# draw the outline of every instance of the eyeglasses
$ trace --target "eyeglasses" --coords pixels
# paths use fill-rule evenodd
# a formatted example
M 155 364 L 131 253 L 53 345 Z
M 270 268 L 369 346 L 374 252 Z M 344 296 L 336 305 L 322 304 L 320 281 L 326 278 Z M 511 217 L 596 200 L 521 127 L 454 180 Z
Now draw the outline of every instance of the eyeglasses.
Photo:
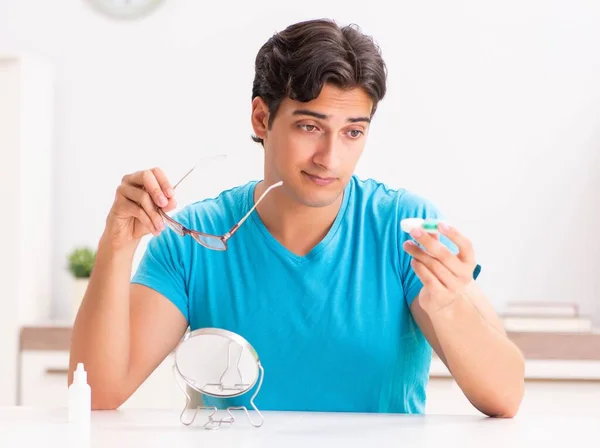
M 232 227 L 228 232 L 223 235 L 214 235 L 201 232 L 187 228 L 166 214 L 161 208 L 157 208 L 158 212 L 163 218 L 167 226 L 181 236 L 189 235 L 201 245 L 209 249 L 219 251 L 225 251 L 228 247 L 228 241 L 235 233 L 255 209 L 258 205 L 271 190 L 282 185 L 282 180 L 269 186 L 259 198 L 251 209 L 243 216 L 241 220 Z M 175 184 L 174 189 L 196 168 L 193 167 Z

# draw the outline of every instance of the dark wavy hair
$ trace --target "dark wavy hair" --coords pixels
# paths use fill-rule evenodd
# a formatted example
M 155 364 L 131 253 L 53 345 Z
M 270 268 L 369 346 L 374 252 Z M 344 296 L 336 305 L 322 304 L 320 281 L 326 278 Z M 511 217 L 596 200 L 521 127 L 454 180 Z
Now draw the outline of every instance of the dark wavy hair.
M 333 20 L 319 19 L 304 21 L 291 25 L 281 32 L 274 34 L 260 49 L 255 60 L 255 75 L 253 83 L 252 98 L 261 97 L 268 106 L 270 114 L 268 126 L 270 128 L 282 100 L 287 97 L 302 102 L 307 102 L 317 98 L 326 82 L 341 88 L 351 88 L 362 87 L 373 101 L 371 116 L 375 113 L 378 102 L 382 100 L 386 92 L 387 70 L 379 48 L 372 38 L 362 33 L 356 25 L 340 27 Z M 263 140 L 253 135 L 253 140 L 262 144 Z

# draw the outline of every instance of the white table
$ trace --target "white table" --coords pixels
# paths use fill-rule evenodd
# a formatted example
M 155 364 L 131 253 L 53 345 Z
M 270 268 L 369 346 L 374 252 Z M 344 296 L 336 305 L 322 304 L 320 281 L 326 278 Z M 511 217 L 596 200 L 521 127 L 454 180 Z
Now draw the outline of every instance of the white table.
M 432 447 L 443 448 L 452 446 L 467 447 L 535 447 L 572 446 L 575 438 L 584 438 L 595 447 L 600 433 L 600 420 L 592 417 L 559 416 L 553 417 L 516 417 L 512 419 L 492 419 L 478 416 L 337 414 L 264 412 L 265 422 L 261 428 L 253 428 L 240 413 L 233 426 L 215 431 L 204 430 L 198 425 L 188 427 L 179 423 L 179 413 L 170 411 L 125 409 L 121 411 L 96 411 L 92 413 L 92 422 L 89 440 L 84 443 L 77 440 L 69 430 L 66 420 L 67 413 L 65 408 L 0 407 L 0 443 L 2 447 L 24 446 L 29 441 L 37 447 L 105 447 L 109 448 L 130 447 L 167 447 L 172 448 L 197 447 L 287 447 L 406 447 Z

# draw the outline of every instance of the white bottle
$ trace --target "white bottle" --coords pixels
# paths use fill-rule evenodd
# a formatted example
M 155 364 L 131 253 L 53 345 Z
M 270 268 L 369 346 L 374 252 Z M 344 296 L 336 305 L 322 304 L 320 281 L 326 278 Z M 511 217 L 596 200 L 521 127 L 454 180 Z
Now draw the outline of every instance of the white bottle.
M 68 390 L 68 413 L 69 423 L 76 426 L 80 429 L 88 430 L 91 418 L 91 389 L 87 381 L 87 372 L 85 371 L 83 363 L 78 363 L 73 377 L 73 381 Z

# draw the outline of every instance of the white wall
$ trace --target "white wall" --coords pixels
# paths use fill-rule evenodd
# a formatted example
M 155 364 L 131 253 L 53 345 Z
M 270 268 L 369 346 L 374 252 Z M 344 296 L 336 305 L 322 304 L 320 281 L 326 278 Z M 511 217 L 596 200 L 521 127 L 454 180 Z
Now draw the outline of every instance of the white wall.
M 390 70 L 389 93 L 378 112 L 359 174 L 409 188 L 433 199 L 474 242 L 484 268 L 481 280 L 499 310 L 509 299 L 580 301 L 584 312 L 594 313 L 600 325 L 600 308 L 596 299 L 600 286 L 600 239 L 596 230 L 600 221 L 599 177 L 593 175 L 600 167 L 600 3 L 592 0 L 550 1 L 546 0 L 397 2 L 393 12 L 383 2 L 307 1 L 298 4 L 275 1 L 202 2 L 191 0 L 167 0 L 163 7 L 143 21 L 128 23 L 109 21 L 91 10 L 84 1 L 0 0 L 0 51 L 33 51 L 53 62 L 57 77 L 55 214 L 54 223 L 55 317 L 68 312 L 69 278 L 65 270 L 65 255 L 76 243 L 96 244 L 122 174 L 159 164 L 173 177 L 183 173 L 194 159 L 205 153 L 223 152 L 244 154 L 255 162 L 251 171 L 240 165 L 227 182 L 236 183 L 260 175 L 260 150 L 250 140 L 249 110 L 254 57 L 261 44 L 275 31 L 294 21 L 317 16 L 333 17 L 342 23 L 357 22 L 380 43 Z

